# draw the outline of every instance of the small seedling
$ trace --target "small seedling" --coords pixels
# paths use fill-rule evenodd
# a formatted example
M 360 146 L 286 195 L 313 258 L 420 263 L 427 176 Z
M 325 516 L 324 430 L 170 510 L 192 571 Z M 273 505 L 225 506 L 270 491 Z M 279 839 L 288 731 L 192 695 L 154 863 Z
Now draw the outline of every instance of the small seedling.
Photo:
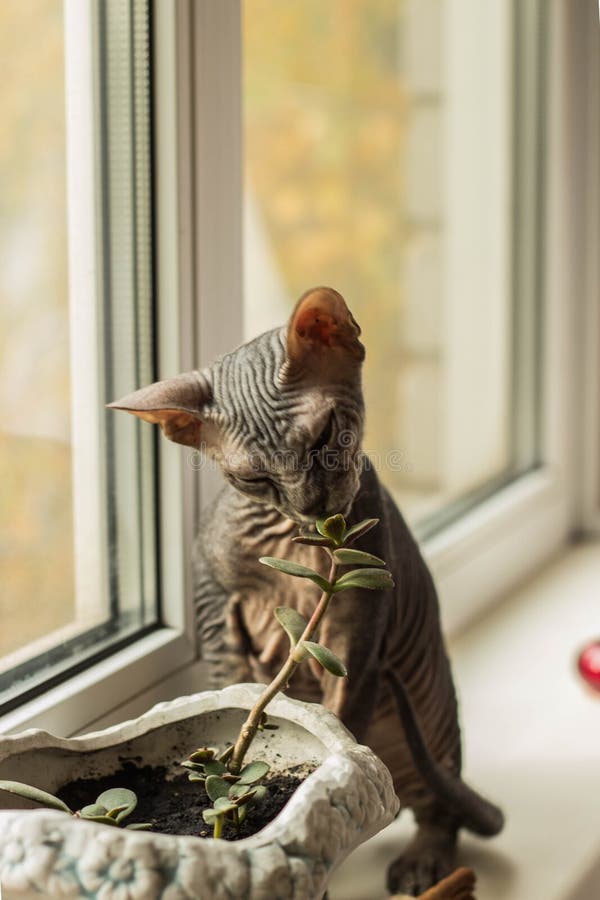
M 98 796 L 93 804 L 88 805 L 77 811 L 73 811 L 59 798 L 47 792 L 33 786 L 19 782 L 1 780 L 0 789 L 50 808 L 56 809 L 69 814 L 74 817 L 118 827 L 124 827 L 131 830 L 147 830 L 153 827 L 150 823 L 136 823 L 125 825 L 124 820 L 133 812 L 137 805 L 137 797 L 134 792 L 126 788 L 113 788 L 105 791 Z
M 191 753 L 187 759 L 179 764 L 189 770 L 188 777 L 190 781 L 205 783 L 207 778 L 212 775 L 222 775 L 225 773 L 232 781 L 236 780 L 236 776 L 229 774 L 226 764 L 233 751 L 233 745 L 229 745 L 224 751 L 220 752 L 217 748 L 207 747 L 202 747 Z
M 213 807 L 203 811 L 203 818 L 206 823 L 214 826 L 213 837 L 217 838 L 221 837 L 224 821 L 229 818 L 238 830 L 247 814 L 250 807 L 259 803 L 264 799 L 267 793 L 267 788 L 263 785 L 258 783 L 266 774 L 269 769 L 269 764 L 261 761 L 254 761 L 243 767 L 238 776 L 232 776 L 227 769 L 220 775 L 210 775 L 206 778 L 205 787 L 208 796 L 213 802 Z
M 260 783 L 270 768 L 268 763 L 257 760 L 247 765 L 236 775 L 230 772 L 226 764 L 235 748 L 231 745 L 220 754 L 216 748 L 203 747 L 193 752 L 181 765 L 188 769 L 188 777 L 190 781 L 203 783 L 208 796 L 214 806 L 203 811 L 204 822 L 214 827 L 213 837 L 218 838 L 222 836 L 224 822 L 229 819 L 238 830 L 244 820 L 250 807 L 262 801 L 266 795 L 268 789 Z

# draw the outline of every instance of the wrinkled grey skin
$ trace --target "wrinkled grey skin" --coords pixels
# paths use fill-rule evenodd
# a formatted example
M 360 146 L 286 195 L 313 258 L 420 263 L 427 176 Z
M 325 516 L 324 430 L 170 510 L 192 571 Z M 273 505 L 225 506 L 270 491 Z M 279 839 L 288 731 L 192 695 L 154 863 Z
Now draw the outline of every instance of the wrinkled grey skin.
M 366 518 L 380 518 L 380 524 L 361 539 L 357 546 L 386 560 L 396 585 L 388 592 L 348 591 L 333 601 L 318 638 L 345 662 L 349 679 L 335 678 L 315 664 L 300 666 L 289 688 L 291 696 L 320 702 L 337 714 L 358 740 L 368 744 L 390 768 L 402 804 L 413 808 L 419 828 L 411 845 L 389 870 L 389 888 L 418 895 L 453 868 L 457 831 L 462 824 L 485 836 L 499 832 L 503 814 L 460 781 L 461 754 L 455 690 L 440 628 L 437 597 L 431 576 L 401 515 L 360 448 L 364 414 L 360 375 L 363 349 L 358 339 L 360 332 L 339 296 L 332 291 L 334 323 L 348 315 L 343 347 L 329 349 L 329 333 L 318 318 L 306 328 L 294 323 L 267 333 L 216 361 L 210 369 L 151 386 L 114 405 L 161 424 L 169 438 L 197 447 L 199 441 L 217 459 L 228 482 L 204 516 L 195 549 L 195 605 L 201 654 L 210 664 L 212 682 L 217 688 L 235 681 L 270 681 L 289 651 L 288 641 L 272 614 L 277 605 L 293 606 L 308 617 L 319 599 L 319 588 L 305 579 L 293 579 L 258 563 L 260 555 L 288 558 L 328 574 L 328 560 L 322 549 L 291 542 L 299 527 L 323 515 L 344 512 L 350 525 Z

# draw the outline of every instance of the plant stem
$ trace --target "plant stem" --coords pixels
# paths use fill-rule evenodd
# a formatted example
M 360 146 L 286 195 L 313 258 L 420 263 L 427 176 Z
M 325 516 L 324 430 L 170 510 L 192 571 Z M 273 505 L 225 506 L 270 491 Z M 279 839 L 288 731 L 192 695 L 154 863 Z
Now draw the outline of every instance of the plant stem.
M 213 834 L 213 838 L 218 839 L 222 837 L 223 823 L 224 816 L 218 816 L 215 820 Z
M 291 677 L 306 655 L 303 651 L 298 652 L 297 648 L 301 647 L 303 641 L 311 639 L 319 625 L 328 607 L 333 592 L 324 591 L 303 633 L 296 644 L 291 649 L 288 658 L 272 681 L 265 689 L 250 712 L 240 731 L 229 765 L 230 771 L 235 774 L 239 773 L 246 753 L 257 732 L 264 711 L 268 704 L 279 691 L 286 688 Z M 333 587 L 337 576 L 337 563 L 331 552 L 331 565 L 328 581 Z

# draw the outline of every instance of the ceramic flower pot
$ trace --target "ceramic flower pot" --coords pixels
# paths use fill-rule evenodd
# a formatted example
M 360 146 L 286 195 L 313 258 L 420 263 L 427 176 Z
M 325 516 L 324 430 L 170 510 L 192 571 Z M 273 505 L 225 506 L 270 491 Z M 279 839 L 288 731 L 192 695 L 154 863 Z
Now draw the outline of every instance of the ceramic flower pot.
M 68 816 L 58 811 L 25 809 L 26 801 L 3 792 L 0 797 L 0 882 L 10 896 L 91 897 L 112 900 L 221 900 L 271 898 L 320 899 L 335 868 L 356 847 L 391 822 L 400 807 L 387 768 L 368 748 L 357 744 L 338 720 L 318 705 L 299 702 L 280 695 L 269 705 L 269 720 L 280 728 L 258 734 L 250 753 L 278 768 L 308 762 L 318 765 L 274 820 L 254 836 L 233 842 L 118 829 Z M 0 738 L 0 778 L 28 782 L 53 793 L 73 779 L 107 775 L 119 769 L 121 757 L 140 757 L 144 764 L 159 765 L 174 759 L 183 759 L 195 746 L 231 740 L 262 688 L 257 685 L 235 685 L 220 691 L 202 693 L 158 705 L 141 717 L 106 730 L 73 739 L 60 739 L 38 729 Z

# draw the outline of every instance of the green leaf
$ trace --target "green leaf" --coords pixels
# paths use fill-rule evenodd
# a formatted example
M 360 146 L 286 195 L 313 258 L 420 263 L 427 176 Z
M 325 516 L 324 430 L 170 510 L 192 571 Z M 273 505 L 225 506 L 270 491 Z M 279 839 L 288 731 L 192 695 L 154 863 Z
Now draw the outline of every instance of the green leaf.
M 268 790 L 265 785 L 256 785 L 253 789 L 254 796 L 253 801 L 255 804 L 261 801 L 267 796 Z
M 346 677 L 348 673 L 342 661 L 329 649 L 317 643 L 309 641 L 304 641 L 303 645 L 310 654 L 328 671 L 332 674 L 339 677 Z
M 231 757 L 236 745 L 232 744 L 226 748 L 219 756 L 219 760 L 224 763 Z
M 153 828 L 153 823 L 132 823 L 124 827 L 129 830 L 149 830 Z
M 242 794 L 236 798 L 236 806 L 239 807 L 245 806 L 248 803 L 255 797 L 256 793 L 256 789 L 246 790 L 246 793 Z
M 316 528 L 321 535 L 333 541 L 336 546 L 340 546 L 344 541 L 346 533 L 346 525 L 344 517 L 340 514 L 336 514 L 325 519 L 320 519 L 316 521 Z
M 246 784 L 238 783 L 230 786 L 228 794 L 229 798 L 234 800 L 241 796 L 249 790 L 249 786 Z
M 108 815 L 118 823 L 131 814 L 137 805 L 137 797 L 134 792 L 126 788 L 114 788 L 103 792 L 96 800 L 96 803 L 102 805 L 109 811 Z
M 346 545 L 352 543 L 361 537 L 378 524 L 380 520 L 377 518 L 363 520 L 350 528 L 346 532 L 344 544 Z
M 224 774 L 228 771 L 226 765 L 222 762 L 218 760 L 209 760 L 204 763 L 204 771 L 207 776 L 219 775 L 219 776 Z
M 291 646 L 295 646 L 298 641 L 304 632 L 308 624 L 307 620 L 295 609 L 287 607 L 277 607 L 274 614 L 277 620 L 282 626 L 286 632 L 290 640 Z
M 293 576 L 310 579 L 324 591 L 331 592 L 331 586 L 328 581 L 315 571 L 305 566 L 287 560 L 268 557 L 261 557 L 258 562 L 277 570 Z
M 14 781 L 0 780 L 0 789 L 48 807 L 72 814 L 71 810 L 62 800 L 47 792 L 30 785 Z
M 269 771 L 270 767 L 266 762 L 257 760 L 244 766 L 239 775 L 239 780 L 241 784 L 251 784 L 261 779 Z
M 125 811 L 129 808 L 124 805 L 115 807 L 107 812 L 107 815 L 111 818 L 115 819 L 115 821 L 120 821 L 119 817 L 124 818 L 130 813 Z M 119 815 L 124 812 L 126 816 L 121 816 Z
M 362 588 L 372 590 L 384 590 L 392 588 L 394 584 L 391 574 L 387 570 L 369 568 L 365 569 L 357 569 L 346 573 L 337 580 L 334 587 L 334 594 L 349 588 Z
M 91 804 L 84 807 L 79 811 L 80 816 L 83 818 L 98 816 L 102 816 L 106 815 L 108 811 L 105 807 L 100 804 Z
M 208 824 L 211 825 L 223 814 L 212 808 L 208 809 L 204 809 L 202 813 L 204 821 Z
M 214 748 L 204 747 L 203 748 L 199 748 L 191 754 L 188 759 L 194 763 L 203 763 L 208 760 L 212 759 L 216 756 L 217 752 Z
M 115 827 L 119 827 L 118 822 L 113 818 L 107 815 L 99 815 L 95 816 L 85 816 L 85 821 L 94 822 L 112 826 Z
M 333 555 L 337 562 L 344 565 L 360 565 L 386 567 L 385 561 L 369 553 L 353 549 L 343 548 L 334 551 Z
M 229 798 L 239 805 L 245 803 L 249 797 L 253 797 L 258 794 L 259 790 L 263 790 L 265 786 L 259 785 L 251 785 L 242 783 L 238 783 L 230 788 L 229 794 Z
M 204 772 L 205 763 L 199 763 L 193 762 L 186 760 L 180 763 L 181 766 L 193 771 Z
M 203 775 L 198 775 L 200 774 L 190 772 L 188 775 L 188 780 L 191 782 L 196 782 L 205 783 L 206 779 L 207 778 Z
M 334 542 L 329 538 L 322 535 L 314 534 L 305 534 L 303 533 L 292 538 L 293 542 L 300 544 L 326 547 L 331 548 L 335 546 Z
M 211 775 L 207 777 L 205 785 L 206 791 L 209 797 L 213 802 L 220 798 L 228 796 L 230 786 L 228 782 L 216 775 Z
M 223 814 L 223 815 L 236 809 L 237 807 L 235 803 L 231 802 L 227 797 L 221 797 L 216 800 L 214 804 L 214 808 L 220 815 Z

